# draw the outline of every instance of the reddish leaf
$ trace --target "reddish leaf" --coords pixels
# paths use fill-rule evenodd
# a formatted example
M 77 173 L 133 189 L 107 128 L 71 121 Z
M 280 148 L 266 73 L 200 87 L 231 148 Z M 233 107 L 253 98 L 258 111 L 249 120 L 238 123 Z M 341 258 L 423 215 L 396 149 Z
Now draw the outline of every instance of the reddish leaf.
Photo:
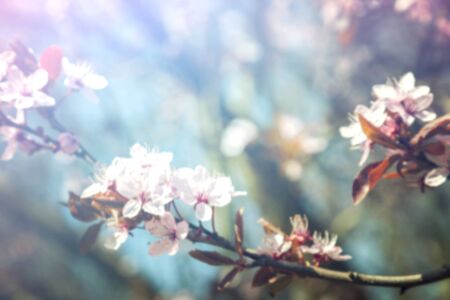
M 68 205 L 71 215 L 75 218 L 81 221 L 86 222 L 91 222 L 99 218 L 100 214 L 98 210 L 91 206 L 90 199 L 83 199 L 70 191 L 69 196 Z
M 92 247 L 96 241 L 100 231 L 102 224 L 103 226 L 103 221 L 97 223 L 90 226 L 87 230 L 82 237 L 80 241 L 80 250 L 82 254 L 86 254 Z
M 277 277 L 275 282 L 270 284 L 269 287 L 269 292 L 270 296 L 274 297 L 276 294 L 287 288 L 292 281 L 293 277 L 292 275 L 284 275 L 286 276 L 281 276 Z
M 219 253 L 214 251 L 213 251 L 194 250 L 189 252 L 189 255 L 195 259 L 196 259 L 207 264 L 215 266 L 226 265 L 234 265 L 236 264 L 234 260 Z
M 40 66 L 45 69 L 48 73 L 49 77 L 50 80 L 54 81 L 58 78 L 61 71 L 61 63 L 63 55 L 62 50 L 61 48 L 55 45 L 52 45 L 45 49 L 41 56 L 40 61 Z
M 224 277 L 219 283 L 217 287 L 219 291 L 220 291 L 228 287 L 231 282 L 235 277 L 241 270 L 239 267 L 235 267 L 227 273 Z
M 383 176 L 386 171 L 401 157 L 397 155 L 392 155 L 394 156 L 390 156 L 384 160 L 370 164 L 363 168 L 353 181 L 352 191 L 353 201 L 355 205 L 359 204 L 376 185 Z
M 261 267 L 255 274 L 253 278 L 252 285 L 253 287 L 257 287 L 276 282 L 277 274 L 277 272 L 276 271 L 269 267 Z
M 243 239 L 243 212 L 244 212 L 243 208 L 240 208 L 236 214 L 236 218 L 234 227 L 235 235 L 235 244 L 236 250 L 242 261 L 243 257 L 243 245 L 242 247 Z
M 433 142 L 427 144 L 422 147 L 423 151 L 424 151 L 428 154 L 433 155 L 443 155 L 445 152 L 446 148 L 444 144 L 440 142 Z
M 417 145 L 421 144 L 424 140 L 428 139 L 438 134 L 450 134 L 449 128 L 448 127 L 450 124 L 450 113 L 449 113 L 434 120 L 423 127 L 417 133 L 410 141 L 411 146 L 412 145 Z
M 404 148 L 403 146 L 385 134 L 378 128 L 375 126 L 362 115 L 360 114 L 359 113 L 358 118 L 362 129 L 364 133 L 367 137 L 369 139 L 375 143 L 379 144 L 388 148 L 395 149 Z

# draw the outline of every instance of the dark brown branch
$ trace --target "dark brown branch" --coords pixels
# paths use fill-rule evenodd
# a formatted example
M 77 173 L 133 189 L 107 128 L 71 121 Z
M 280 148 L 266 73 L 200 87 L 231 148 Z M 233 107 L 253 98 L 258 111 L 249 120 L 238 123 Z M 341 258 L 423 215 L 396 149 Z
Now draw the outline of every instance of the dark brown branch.
M 13 121 L 6 116 L 0 111 L 0 126 L 4 126 L 11 127 L 18 129 L 42 140 L 50 151 L 58 151 L 60 147 L 58 141 L 45 134 L 44 132 L 32 128 L 25 124 L 20 124 Z M 79 151 L 75 152 L 73 155 L 93 165 L 97 162 L 96 161 L 93 156 L 88 153 L 80 143 L 80 147 Z
M 68 131 L 58 120 L 55 115 L 55 108 L 51 107 L 52 108 L 44 108 L 39 110 L 40 113 L 46 118 L 50 125 L 53 129 L 60 133 L 68 132 Z M 92 164 L 96 164 L 96 160 L 92 154 L 80 143 L 79 144 L 79 151 L 76 152 L 76 156 L 77 156 Z M 57 103 L 61 103 L 62 99 L 60 102 Z
M 290 262 L 282 261 L 273 259 L 265 255 L 261 255 L 249 249 L 244 249 L 244 256 L 254 261 L 247 267 L 258 267 L 269 266 L 278 270 L 295 274 L 300 277 L 308 277 L 338 282 L 362 285 L 398 288 L 403 292 L 410 288 L 436 282 L 450 278 L 450 265 L 445 265 L 440 268 L 428 272 L 415 274 L 390 276 L 366 274 L 350 271 L 336 271 L 320 267 L 306 266 Z M 198 235 L 200 228 L 190 223 L 192 231 L 188 238 L 193 242 L 203 243 L 216 246 L 230 251 L 235 252 L 235 248 L 233 243 L 220 236 L 205 229 L 201 230 L 205 235 Z

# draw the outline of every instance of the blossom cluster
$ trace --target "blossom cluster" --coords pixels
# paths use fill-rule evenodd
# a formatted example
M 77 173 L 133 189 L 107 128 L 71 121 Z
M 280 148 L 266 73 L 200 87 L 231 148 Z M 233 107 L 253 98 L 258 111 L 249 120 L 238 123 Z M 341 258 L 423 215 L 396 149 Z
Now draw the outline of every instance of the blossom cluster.
M 369 107 L 362 105 L 357 105 L 353 113 L 350 117 L 351 124 L 340 128 L 340 132 L 342 136 L 350 139 L 352 147 L 358 147 L 362 150 L 363 154 L 358 165 L 363 165 L 369 157 L 369 153 L 374 143 L 364 132 L 357 115 L 361 115 L 388 136 L 395 138 L 399 136 L 402 132 L 402 125 L 411 126 L 417 118 L 423 122 L 428 122 L 436 119 L 436 114 L 427 110 L 433 100 L 433 96 L 428 86 L 415 86 L 415 76 L 411 73 L 407 73 L 401 77 L 398 81 L 394 80 L 390 81 L 386 84 L 375 85 L 372 89 L 374 100 Z
M 416 86 L 415 79 L 413 73 L 407 73 L 398 80 L 392 79 L 386 84 L 375 85 L 372 89 L 373 100 L 370 106 L 358 105 L 350 117 L 350 125 L 341 127 L 340 132 L 342 136 L 349 139 L 353 148 L 359 148 L 363 153 L 358 165 L 362 165 L 367 161 L 371 149 L 377 144 L 387 149 L 386 157 L 383 161 L 370 164 L 363 169 L 356 178 L 354 184 L 354 200 L 359 199 L 375 186 L 376 182 L 383 177 L 390 178 L 403 177 L 419 185 L 422 189 L 426 186 L 435 187 L 445 182 L 450 173 L 450 161 L 449 114 L 439 117 L 429 108 L 433 101 L 433 96 L 428 86 L 422 85 Z M 386 171 L 396 163 L 396 172 L 384 175 Z
M 108 217 L 107 224 L 113 233 L 107 238 L 106 247 L 117 250 L 139 223 L 144 222 L 146 228 L 153 236 L 161 238 L 158 242 L 152 244 L 148 252 L 152 255 L 158 255 L 166 252 L 171 255 L 177 252 L 180 241 L 186 238 L 189 230 L 188 223 L 182 219 L 178 223 L 170 211 L 178 212 L 174 200 L 178 200 L 194 209 L 196 218 L 201 222 L 211 221 L 213 217 L 215 208 L 224 206 L 230 203 L 233 197 L 245 195 L 245 192 L 236 192 L 229 177 L 212 174 L 202 166 L 175 169 L 171 167 L 172 153 L 149 150 L 138 143 L 131 147 L 129 157 L 116 157 L 109 166 L 98 167 L 94 182 L 82 192 L 81 199 L 92 199 L 96 200 L 107 199 L 119 202 L 118 209 L 114 210 Z M 176 218 L 181 219 L 181 215 Z
M 326 231 L 322 233 L 315 231 L 312 235 L 308 228 L 308 220 L 306 216 L 296 215 L 290 218 L 292 229 L 289 236 L 263 219 L 259 222 L 264 226 L 265 234 L 262 245 L 258 248 L 258 252 L 278 260 L 280 259 L 284 260 L 300 262 L 304 264 L 308 262 L 308 256 L 312 256 L 312 264 L 317 266 L 321 263 L 331 260 L 340 261 L 351 260 L 351 256 L 342 254 L 342 248 L 336 245 L 337 239 L 337 235 L 331 235 Z
M 93 90 L 103 89 L 108 85 L 107 81 L 103 76 L 96 74 L 87 63 L 72 63 L 62 55 L 62 50 L 56 46 L 49 46 L 38 59 L 32 50 L 28 48 L 21 43 L 17 41 L 11 44 L 11 49 L 0 53 L 0 134 L 7 144 L 0 159 L 7 160 L 12 158 L 17 150 L 21 149 L 26 153 L 31 154 L 43 148 L 48 148 L 49 146 L 30 137 L 25 130 L 18 128 L 27 126 L 27 114 L 34 109 L 44 115 L 45 108 L 48 112 L 55 107 L 58 102 L 51 94 L 51 90 L 57 84 L 57 80 L 62 70 L 65 76 L 63 83 L 67 90 L 67 95 L 76 91 L 82 91 L 91 94 Z M 68 132 L 60 132 L 57 143 L 53 147 L 53 151 L 60 151 L 71 154 L 78 150 L 78 140 Z M 43 133 L 38 131 L 42 138 Z

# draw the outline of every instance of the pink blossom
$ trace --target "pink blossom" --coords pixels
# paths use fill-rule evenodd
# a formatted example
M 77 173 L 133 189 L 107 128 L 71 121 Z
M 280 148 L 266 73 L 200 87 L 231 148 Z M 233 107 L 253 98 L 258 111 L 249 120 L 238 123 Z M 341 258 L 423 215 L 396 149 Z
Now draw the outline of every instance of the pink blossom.
M 39 69 L 27 77 L 16 67 L 10 67 L 7 77 L 8 81 L 4 83 L 3 93 L 0 96 L 0 101 L 13 104 L 15 108 L 19 110 L 28 109 L 32 107 L 47 106 L 53 106 L 55 103 L 55 99 L 40 91 L 48 84 L 48 73 L 43 69 Z
M 203 166 L 197 166 L 195 169 L 185 168 L 178 169 L 174 175 L 173 179 L 173 183 L 180 198 L 184 202 L 189 205 L 194 206 L 195 210 L 196 216 L 200 221 L 209 221 L 212 217 L 212 207 L 222 207 L 230 203 L 233 197 L 245 194 L 246 193 L 236 192 L 235 191 L 230 178 L 221 176 L 212 176 Z
M 130 148 L 130 159 L 127 160 L 127 166 L 123 176 L 116 181 L 116 188 L 118 192 L 129 200 L 124 206 L 122 211 L 124 216 L 128 218 L 133 218 L 138 215 L 141 210 L 154 215 L 163 215 L 165 211 L 164 206 L 173 200 L 175 196 L 171 184 L 171 170 L 170 163 L 173 157 L 172 153 L 164 152 L 150 151 L 138 143 Z
M 67 154 L 74 154 L 79 148 L 79 144 L 78 140 L 75 136 L 68 132 L 64 132 L 59 135 L 58 140 L 61 151 Z
M 285 239 L 284 235 L 277 233 L 266 233 L 263 239 L 262 245 L 257 249 L 257 253 L 270 256 L 275 259 L 279 259 L 280 258 L 291 249 L 292 242 Z
M 336 246 L 337 239 L 337 235 L 332 235 L 330 240 L 330 234 L 326 231 L 323 235 L 317 232 L 314 232 L 313 239 L 313 245 L 309 246 L 302 246 L 301 249 L 305 253 L 313 254 L 316 260 L 320 261 L 322 260 L 326 260 L 330 259 L 338 261 L 343 261 L 351 259 L 351 256 L 347 255 L 341 255 L 342 251 L 342 247 Z
M 292 226 L 292 229 L 290 237 L 293 240 L 295 240 L 301 244 L 311 239 L 311 236 L 308 229 L 308 220 L 306 216 L 296 215 L 292 217 L 290 217 L 290 221 Z
M 368 138 L 365 134 L 359 122 L 358 115 L 362 115 L 376 127 L 381 127 L 385 123 L 387 116 L 385 103 L 382 101 L 375 101 L 368 107 L 361 105 L 357 105 L 354 111 L 354 114 L 349 117 L 351 123 L 347 126 L 340 127 L 339 131 L 341 135 L 345 138 L 349 138 L 352 148 L 357 148 L 361 149 L 363 153 L 359 163 L 360 166 L 364 164 L 368 157 L 373 143 Z
M 169 256 L 170 255 L 174 255 L 178 252 L 180 245 L 180 241 L 186 238 L 188 234 L 189 230 L 189 226 L 187 222 L 183 221 L 176 223 L 175 218 L 169 213 L 167 212 L 160 217 L 154 218 L 147 222 L 146 221 L 145 227 L 150 233 L 161 239 L 151 244 L 149 248 L 149 254 L 153 256 L 157 256 L 167 252 Z
M 165 211 L 164 206 L 173 200 L 175 196 L 171 184 L 171 170 L 170 163 L 172 159 L 172 153 L 164 152 L 149 151 L 144 147 L 139 144 L 134 144 L 130 150 L 130 157 L 118 157 L 114 159 L 112 164 L 106 167 L 102 167 L 98 169 L 95 182 L 82 193 L 82 197 L 91 197 L 97 194 L 105 192 L 109 190 L 113 190 L 128 200 L 122 210 L 123 216 L 127 218 L 134 218 L 143 210 L 148 213 L 155 215 L 163 215 Z
M 430 88 L 427 86 L 415 86 L 415 76 L 410 72 L 402 76 L 399 81 L 395 81 L 373 86 L 373 94 L 375 98 L 385 101 L 387 109 L 389 112 L 398 114 L 407 125 L 411 125 L 414 121 L 417 118 L 424 122 L 430 121 L 436 118 L 436 113 L 426 110 L 431 104 L 433 100 L 433 94 L 430 93 Z
M 65 86 L 72 90 L 79 90 L 83 89 L 92 90 L 97 90 L 104 89 L 108 84 L 107 80 L 102 76 L 95 73 L 92 68 L 90 64 L 86 63 L 82 63 L 72 64 L 65 56 L 62 60 L 62 67 L 65 74 L 66 78 L 64 82 Z

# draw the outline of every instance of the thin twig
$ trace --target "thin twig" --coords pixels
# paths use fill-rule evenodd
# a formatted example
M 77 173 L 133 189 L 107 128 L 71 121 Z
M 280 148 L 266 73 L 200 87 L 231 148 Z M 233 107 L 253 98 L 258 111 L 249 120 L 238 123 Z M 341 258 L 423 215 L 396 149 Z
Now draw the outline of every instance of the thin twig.
M 350 271 L 336 271 L 320 267 L 306 266 L 296 263 L 277 260 L 267 256 L 259 254 L 253 250 L 249 249 L 244 249 L 244 256 L 253 260 L 253 263 L 247 264 L 247 268 L 262 267 L 271 267 L 277 270 L 295 274 L 300 277 L 307 277 L 338 282 L 362 285 L 398 288 L 403 292 L 411 288 L 432 283 L 450 278 L 450 265 L 445 265 L 440 268 L 428 272 L 406 275 L 398 275 L 390 276 L 366 274 Z M 235 248 L 233 243 L 218 235 L 203 228 L 202 231 L 205 236 L 200 235 L 189 235 L 188 238 L 193 242 L 202 243 L 212 245 L 235 252 Z M 190 227 L 195 230 L 199 230 L 200 228 L 190 223 Z
M 53 151 L 57 151 L 60 147 L 58 141 L 45 134 L 41 130 L 34 129 L 25 124 L 20 124 L 13 121 L 7 117 L 0 111 L 0 126 L 4 126 L 16 128 L 21 130 L 42 140 L 46 144 L 50 146 L 49 149 Z M 92 165 L 96 164 L 96 161 L 84 148 L 80 146 L 80 150 L 74 153 L 75 156 L 82 159 Z

